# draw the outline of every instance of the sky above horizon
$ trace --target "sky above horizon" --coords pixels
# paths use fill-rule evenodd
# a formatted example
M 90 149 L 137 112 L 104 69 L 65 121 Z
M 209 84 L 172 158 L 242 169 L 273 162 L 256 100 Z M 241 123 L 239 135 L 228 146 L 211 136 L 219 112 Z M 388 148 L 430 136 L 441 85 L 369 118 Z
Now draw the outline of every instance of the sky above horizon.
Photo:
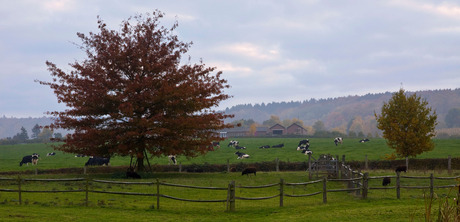
M 0 117 L 42 117 L 48 111 L 60 111 L 65 109 L 64 104 L 58 104 L 56 97 L 48 86 L 41 85 L 33 80 L 52 81 L 45 62 L 50 61 L 67 72 L 72 71 L 67 64 L 85 59 L 85 53 L 77 47 L 81 42 L 76 33 L 97 32 L 97 15 L 106 22 L 110 29 L 119 30 L 121 22 L 137 14 L 152 13 L 156 8 L 166 14 L 161 21 L 162 26 L 170 27 L 176 19 L 179 25 L 175 32 L 182 42 L 194 42 L 188 53 L 194 64 L 202 59 L 205 64 L 223 72 L 222 76 L 232 87 L 224 91 L 233 97 L 221 103 L 218 110 L 240 104 L 255 104 L 331 98 L 372 93 L 394 92 L 402 88 L 411 91 L 460 88 L 460 1 L 417 0 L 358 1 L 302 0 L 216 1 L 212 0 L 144 1 L 140 0 L 130 1 L 25 0 L 7 1 L 3 0 L 0 12 Z

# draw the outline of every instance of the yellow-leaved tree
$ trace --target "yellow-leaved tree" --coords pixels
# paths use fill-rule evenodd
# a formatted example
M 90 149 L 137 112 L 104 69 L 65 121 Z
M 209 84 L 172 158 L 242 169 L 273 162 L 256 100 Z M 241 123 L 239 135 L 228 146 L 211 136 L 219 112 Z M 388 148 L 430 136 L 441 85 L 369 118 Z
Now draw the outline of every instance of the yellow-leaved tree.
M 394 93 L 391 99 L 383 105 L 380 116 L 374 112 L 377 122 L 377 128 L 383 131 L 383 135 L 389 147 L 395 150 L 396 155 L 399 157 L 414 157 L 424 152 L 433 150 L 434 146 L 432 139 L 435 135 L 435 127 L 437 124 L 437 114 L 428 106 L 428 102 L 415 94 L 406 95 L 404 89 L 400 89 L 399 92 Z

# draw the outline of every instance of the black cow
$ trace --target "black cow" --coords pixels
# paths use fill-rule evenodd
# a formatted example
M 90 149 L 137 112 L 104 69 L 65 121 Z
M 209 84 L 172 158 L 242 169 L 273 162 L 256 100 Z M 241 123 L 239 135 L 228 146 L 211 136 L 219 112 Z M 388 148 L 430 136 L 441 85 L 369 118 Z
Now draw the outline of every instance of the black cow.
M 284 144 L 276 144 L 278 145 L 273 145 L 272 148 L 280 148 L 284 147 Z
M 367 139 L 362 139 L 358 142 L 363 143 L 371 141 L 370 140 L 366 138 Z
M 24 165 L 22 164 L 27 164 L 27 166 L 29 162 L 30 163 L 34 165 L 36 165 L 38 163 L 38 159 L 39 155 L 36 153 L 34 153 L 34 154 L 26 156 L 25 155 L 20 163 L 20 166 Z
M 141 176 L 137 173 L 135 172 L 133 167 L 129 167 L 127 170 L 126 175 L 127 178 L 140 179 L 141 179 Z
M 85 162 L 85 166 L 98 166 L 109 165 L 110 157 L 109 158 L 103 157 L 90 157 L 86 163 Z
M 389 185 L 391 182 L 391 178 L 389 177 L 384 177 L 382 181 L 382 185 L 385 186 Z
M 395 169 L 395 172 L 407 172 L 407 167 L 403 165 L 399 166 Z
M 260 146 L 259 149 L 266 148 L 270 148 L 270 145 L 263 145 L 265 146 Z
M 334 140 L 335 145 L 337 146 L 339 142 L 341 145 L 343 142 L 343 141 L 342 137 L 336 137 Z
M 250 167 L 252 168 L 246 168 L 242 171 L 242 175 L 245 175 L 245 173 L 248 177 L 252 172 L 256 177 L 256 172 L 257 172 L 256 168 Z

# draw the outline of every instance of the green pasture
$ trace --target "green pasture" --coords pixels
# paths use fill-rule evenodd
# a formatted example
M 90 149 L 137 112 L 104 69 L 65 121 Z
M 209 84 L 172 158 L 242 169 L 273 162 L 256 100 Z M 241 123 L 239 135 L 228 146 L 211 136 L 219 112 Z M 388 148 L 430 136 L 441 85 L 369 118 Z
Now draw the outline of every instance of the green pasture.
M 401 199 L 397 199 L 395 190 L 369 190 L 368 199 L 364 200 L 352 193 L 342 192 L 328 192 L 327 203 L 323 203 L 322 194 L 306 197 L 284 197 L 284 206 L 279 208 L 279 198 L 264 200 L 236 200 L 236 212 L 226 212 L 226 203 L 207 203 L 189 202 L 160 198 L 160 209 L 156 203 L 156 197 L 135 196 L 98 193 L 89 193 L 89 207 L 84 206 L 85 192 L 71 193 L 46 193 L 22 192 L 23 205 L 19 205 L 17 192 L 0 192 L 0 221 L 122 221 L 425 221 L 424 217 L 426 204 L 424 194 L 428 194 L 427 189 L 401 189 Z M 235 181 L 236 186 L 258 186 L 277 183 L 282 179 L 287 183 L 299 183 L 308 181 L 308 175 L 304 172 L 261 172 L 254 176 L 243 176 L 239 173 L 157 173 L 143 177 L 139 182 L 150 182 L 158 180 L 167 183 L 209 187 L 227 187 L 230 181 Z M 160 186 L 160 193 L 185 199 L 204 200 L 226 199 L 226 190 L 192 189 L 181 187 Z M 86 182 L 59 182 L 25 181 L 20 189 L 33 191 L 48 190 L 71 190 L 84 189 Z M 156 186 L 139 184 L 111 184 L 90 182 L 91 189 L 102 191 L 139 193 L 156 193 Z M 447 188 L 435 189 L 435 198 L 429 211 L 434 219 L 439 209 L 439 204 L 448 200 L 451 206 L 458 191 Z M 236 188 L 236 197 L 264 197 L 279 194 L 279 187 L 275 187 L 251 189 L 247 188 Z M 322 183 L 308 185 L 285 186 L 284 190 L 285 194 L 298 195 L 321 191 Z M 133 180 L 121 179 L 122 175 L 114 174 L 85 175 L 86 177 L 103 180 L 133 182 Z M 83 175 L 28 175 L 23 177 L 30 179 L 76 178 Z M 428 179 L 402 179 L 401 184 L 408 186 L 425 186 L 429 184 Z M 16 189 L 16 182 L 0 180 L 0 189 Z M 346 187 L 343 182 L 328 182 L 327 189 L 341 189 Z M 370 176 L 394 175 L 393 171 L 372 171 Z M 370 180 L 369 187 L 381 187 L 381 179 Z M 436 185 L 452 184 L 459 183 L 455 181 L 436 180 Z M 434 172 L 436 177 L 448 177 L 447 172 Z M 404 175 L 417 175 L 415 171 Z M 459 175 L 460 171 L 455 171 L 453 175 Z M 18 176 L 8 176 L 13 179 Z
M 250 155 L 250 158 L 238 160 L 235 154 L 236 150 L 227 146 L 229 140 L 221 141 L 221 147 L 205 155 L 192 158 L 187 158 L 182 156 L 178 156 L 178 162 L 184 165 L 209 163 L 210 164 L 226 164 L 228 160 L 232 164 L 243 162 L 249 163 L 254 162 L 274 161 L 277 158 L 282 161 L 291 162 L 302 162 L 307 160 L 307 157 L 300 152 L 296 150 L 298 143 L 301 138 L 235 138 L 240 142 L 240 146 L 245 146 L 246 149 L 240 151 Z M 0 171 L 17 171 L 35 169 L 51 169 L 64 168 L 83 167 L 88 158 L 77 158 L 72 154 L 64 153 L 53 150 L 50 144 L 22 144 L 18 145 L 4 145 L 0 146 Z M 335 146 L 332 138 L 311 138 L 310 142 L 314 157 L 318 157 L 320 154 L 344 155 L 346 156 L 346 160 L 364 160 L 367 154 L 368 160 L 379 160 L 394 150 L 388 148 L 384 139 L 371 139 L 371 141 L 366 143 L 359 143 L 357 139 L 349 139 L 345 138 L 343 144 Z M 459 157 L 460 139 L 435 139 L 435 148 L 432 152 L 424 153 L 416 158 L 446 158 L 449 154 L 453 157 Z M 37 166 L 24 166 L 20 167 L 19 164 L 23 156 L 32 154 L 37 153 L 41 155 Z M 110 161 L 112 166 L 124 166 L 129 165 L 130 161 L 129 157 L 114 156 Z M 155 158 L 148 159 L 151 164 L 168 164 L 168 157 Z M 285 147 L 281 148 L 258 149 L 263 145 L 268 145 L 272 146 L 280 143 L 284 143 Z M 46 154 L 53 151 L 58 154 L 47 158 Z

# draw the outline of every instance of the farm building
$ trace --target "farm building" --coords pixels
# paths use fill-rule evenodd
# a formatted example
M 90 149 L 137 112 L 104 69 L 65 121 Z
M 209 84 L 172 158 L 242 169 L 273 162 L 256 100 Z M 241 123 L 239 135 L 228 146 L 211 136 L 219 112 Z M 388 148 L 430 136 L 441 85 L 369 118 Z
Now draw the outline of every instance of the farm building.
M 240 137 L 251 136 L 259 136 L 282 135 L 307 135 L 307 130 L 297 123 L 293 123 L 289 127 L 285 127 L 280 124 L 276 124 L 271 127 L 256 127 L 255 132 L 251 132 L 250 127 L 242 127 L 228 128 L 224 129 L 219 132 L 219 136 L 222 138 Z
M 225 138 L 235 137 L 254 136 L 265 136 L 267 135 L 268 127 L 256 127 L 256 131 L 251 133 L 251 131 L 249 127 L 236 127 L 234 128 L 230 128 L 224 129 L 221 131 L 220 132 L 220 137 Z
M 295 123 L 291 124 L 291 125 L 287 127 L 287 134 L 292 135 L 305 135 L 307 134 L 307 130 L 300 125 L 296 123 Z
M 274 135 L 285 135 L 286 133 L 286 128 L 283 126 L 279 124 L 277 124 L 273 125 L 273 126 L 269 128 L 269 134 Z

